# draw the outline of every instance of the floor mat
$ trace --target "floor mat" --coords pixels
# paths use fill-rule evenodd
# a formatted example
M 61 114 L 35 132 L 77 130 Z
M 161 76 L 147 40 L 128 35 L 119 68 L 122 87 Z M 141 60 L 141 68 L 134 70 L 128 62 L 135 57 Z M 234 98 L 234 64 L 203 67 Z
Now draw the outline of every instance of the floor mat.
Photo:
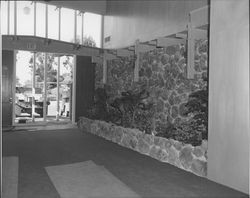
M 3 132 L 25 132 L 42 131 L 54 130 L 69 129 L 73 129 L 78 128 L 76 124 L 58 124 L 50 125 L 52 124 L 48 124 L 43 126 L 29 125 L 17 126 L 9 128 L 5 128 L 4 127 Z
M 113 175 L 104 167 L 96 165 L 93 161 L 86 161 L 85 162 L 63 165 L 46 167 L 46 170 L 55 187 L 62 198 L 139 198 L 139 196 L 125 185 L 125 184 Z
M 2 164 L 2 194 L 3 198 L 17 198 L 18 188 L 18 157 L 14 157 L 14 156 L 12 157 L 3 157 Z

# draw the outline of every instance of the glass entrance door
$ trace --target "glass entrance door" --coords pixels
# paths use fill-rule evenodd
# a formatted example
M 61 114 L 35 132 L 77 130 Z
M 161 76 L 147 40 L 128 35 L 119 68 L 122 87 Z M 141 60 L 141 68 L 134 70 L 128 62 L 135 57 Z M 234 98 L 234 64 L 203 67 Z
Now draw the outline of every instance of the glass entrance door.
M 72 115 L 72 101 L 73 79 L 73 56 L 69 55 L 63 55 L 59 54 L 57 55 L 53 54 L 53 64 L 51 65 L 56 65 L 55 69 L 47 78 L 47 97 L 48 107 L 47 116 L 47 120 L 52 121 L 68 122 L 71 121 Z
M 28 124 L 54 122 L 71 122 L 72 112 L 72 99 L 73 77 L 73 56 L 67 55 L 61 55 L 38 52 L 17 51 L 16 56 L 16 77 L 15 110 L 15 124 Z
M 42 95 L 43 90 L 40 86 L 40 82 L 36 84 L 34 80 L 35 80 L 36 76 L 34 70 L 34 57 L 32 52 L 26 51 L 17 51 L 16 56 L 16 71 L 15 88 L 16 86 L 15 93 L 15 115 L 14 113 L 15 119 L 15 123 L 23 124 L 28 123 L 34 122 L 36 118 L 43 118 L 43 93 Z

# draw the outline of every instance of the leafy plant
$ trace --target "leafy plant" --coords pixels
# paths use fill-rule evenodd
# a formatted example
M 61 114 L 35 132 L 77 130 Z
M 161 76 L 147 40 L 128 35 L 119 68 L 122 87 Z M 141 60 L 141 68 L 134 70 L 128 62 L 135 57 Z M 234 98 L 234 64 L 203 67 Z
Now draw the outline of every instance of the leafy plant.
M 136 125 L 135 121 L 136 117 L 140 110 L 148 110 L 150 109 L 152 105 L 151 104 L 147 104 L 145 99 L 148 98 L 149 94 L 149 91 L 148 93 L 145 89 L 139 92 L 133 91 L 135 92 L 130 91 L 122 92 L 121 97 L 115 99 L 111 104 L 111 106 L 118 110 L 120 113 L 120 124 L 125 127 L 135 127 Z
M 152 130 L 154 113 L 155 112 L 154 103 L 149 98 L 149 92 L 144 89 L 141 91 L 130 91 L 122 92 L 121 96 L 116 98 L 110 103 L 109 102 L 107 94 L 105 88 L 99 88 L 95 90 L 94 104 L 89 111 L 89 118 L 103 120 L 114 123 L 123 127 L 136 128 L 147 133 L 151 133 Z M 194 146 L 200 145 L 203 139 L 207 139 L 208 117 L 208 93 L 207 89 L 194 92 L 189 95 L 189 99 L 185 106 L 185 110 L 186 110 L 183 114 L 190 117 L 187 122 L 182 122 L 178 124 L 174 124 L 169 122 L 162 126 L 160 131 L 155 135 L 167 138 L 171 138 L 182 142 L 191 144 Z
M 139 108 L 135 111 L 134 122 L 134 127 L 148 134 L 151 134 L 154 129 L 154 124 L 153 126 L 154 120 L 153 121 L 155 112 L 154 103 L 146 101 L 144 104 L 143 108 Z
M 208 133 L 208 90 L 206 89 L 202 90 L 200 90 L 193 93 L 189 95 L 189 100 L 186 105 L 186 115 L 190 115 L 191 113 L 192 117 L 190 122 L 191 129 L 189 130 L 194 130 L 201 133 L 202 137 L 202 139 L 207 139 Z
M 208 123 L 208 93 L 207 89 L 203 89 L 205 90 L 201 90 L 194 92 L 189 95 L 189 99 L 185 106 L 185 110 L 184 115 L 189 116 L 191 117 L 188 121 L 177 124 L 168 123 L 157 135 L 162 137 L 175 139 L 184 143 L 188 143 L 193 145 L 194 146 L 200 145 L 202 141 L 202 139 L 207 139 Z
M 94 102 L 93 106 L 88 109 L 87 113 L 87 117 L 88 117 L 92 119 L 106 120 L 107 118 L 107 113 L 108 115 L 107 108 L 107 101 L 108 97 L 105 89 L 103 88 L 98 88 L 95 90 L 94 97 Z
M 174 138 L 174 132 L 176 129 L 175 125 L 173 123 L 169 122 L 168 121 L 165 125 L 161 125 L 159 128 L 159 132 L 155 135 L 158 136 L 168 138 Z
M 114 123 L 121 126 L 133 128 L 137 128 L 150 134 L 152 124 L 149 120 L 153 115 L 153 103 L 147 102 L 146 98 L 150 95 L 145 89 L 139 92 L 133 91 L 122 92 L 121 97 L 116 97 L 110 104 L 108 101 L 108 97 L 105 88 L 96 88 L 94 98 L 94 103 L 92 107 L 87 112 L 89 118 L 103 120 Z
M 184 143 L 193 144 L 191 145 L 196 146 L 201 145 L 202 141 L 202 134 L 199 129 L 198 131 L 196 126 L 195 128 L 195 122 L 192 118 L 190 121 L 186 122 L 183 123 L 178 126 L 176 126 L 172 133 L 172 138 L 176 140 L 180 141 Z

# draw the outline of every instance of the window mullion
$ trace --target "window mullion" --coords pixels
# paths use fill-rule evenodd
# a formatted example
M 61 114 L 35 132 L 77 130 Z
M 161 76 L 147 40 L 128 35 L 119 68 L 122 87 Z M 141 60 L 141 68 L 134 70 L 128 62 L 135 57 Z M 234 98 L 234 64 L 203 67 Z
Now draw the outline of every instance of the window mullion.
M 34 1 L 34 36 L 36 36 L 36 1 Z

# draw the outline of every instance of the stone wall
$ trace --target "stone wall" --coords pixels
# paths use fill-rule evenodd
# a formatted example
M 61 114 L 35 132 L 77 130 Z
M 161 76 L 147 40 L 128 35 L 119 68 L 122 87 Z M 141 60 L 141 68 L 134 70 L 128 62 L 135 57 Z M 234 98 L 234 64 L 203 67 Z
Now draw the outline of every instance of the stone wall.
M 110 100 L 120 96 L 122 92 L 135 89 L 140 90 L 146 88 L 150 94 L 148 100 L 156 102 L 156 112 L 154 117 L 155 121 L 155 128 L 158 132 L 169 123 L 177 124 L 188 119 L 183 113 L 185 103 L 187 102 L 189 94 L 196 91 L 207 87 L 207 83 L 202 78 L 207 76 L 208 42 L 207 40 L 196 40 L 195 47 L 195 69 L 196 73 L 194 79 L 187 79 L 187 72 L 186 45 L 178 45 L 165 48 L 161 48 L 145 53 L 140 53 L 140 59 L 139 82 L 133 82 L 133 77 L 134 61 L 133 57 L 129 58 L 122 58 L 108 62 L 108 82 L 106 87 Z M 98 65 L 96 68 L 96 76 L 100 76 L 102 73 L 102 66 Z M 96 88 L 102 86 L 101 78 L 96 78 Z
M 169 163 L 180 168 L 193 173 L 200 176 L 206 177 L 207 173 L 207 141 L 203 141 L 201 146 L 194 147 L 189 144 L 184 144 L 172 139 L 168 139 L 147 134 L 142 132 L 137 129 L 133 129 L 125 128 L 109 123 L 103 121 L 93 120 L 83 117 L 81 117 L 78 123 L 79 128 L 84 132 L 89 132 L 98 136 L 99 136 L 123 146 L 149 156 L 163 162 Z

